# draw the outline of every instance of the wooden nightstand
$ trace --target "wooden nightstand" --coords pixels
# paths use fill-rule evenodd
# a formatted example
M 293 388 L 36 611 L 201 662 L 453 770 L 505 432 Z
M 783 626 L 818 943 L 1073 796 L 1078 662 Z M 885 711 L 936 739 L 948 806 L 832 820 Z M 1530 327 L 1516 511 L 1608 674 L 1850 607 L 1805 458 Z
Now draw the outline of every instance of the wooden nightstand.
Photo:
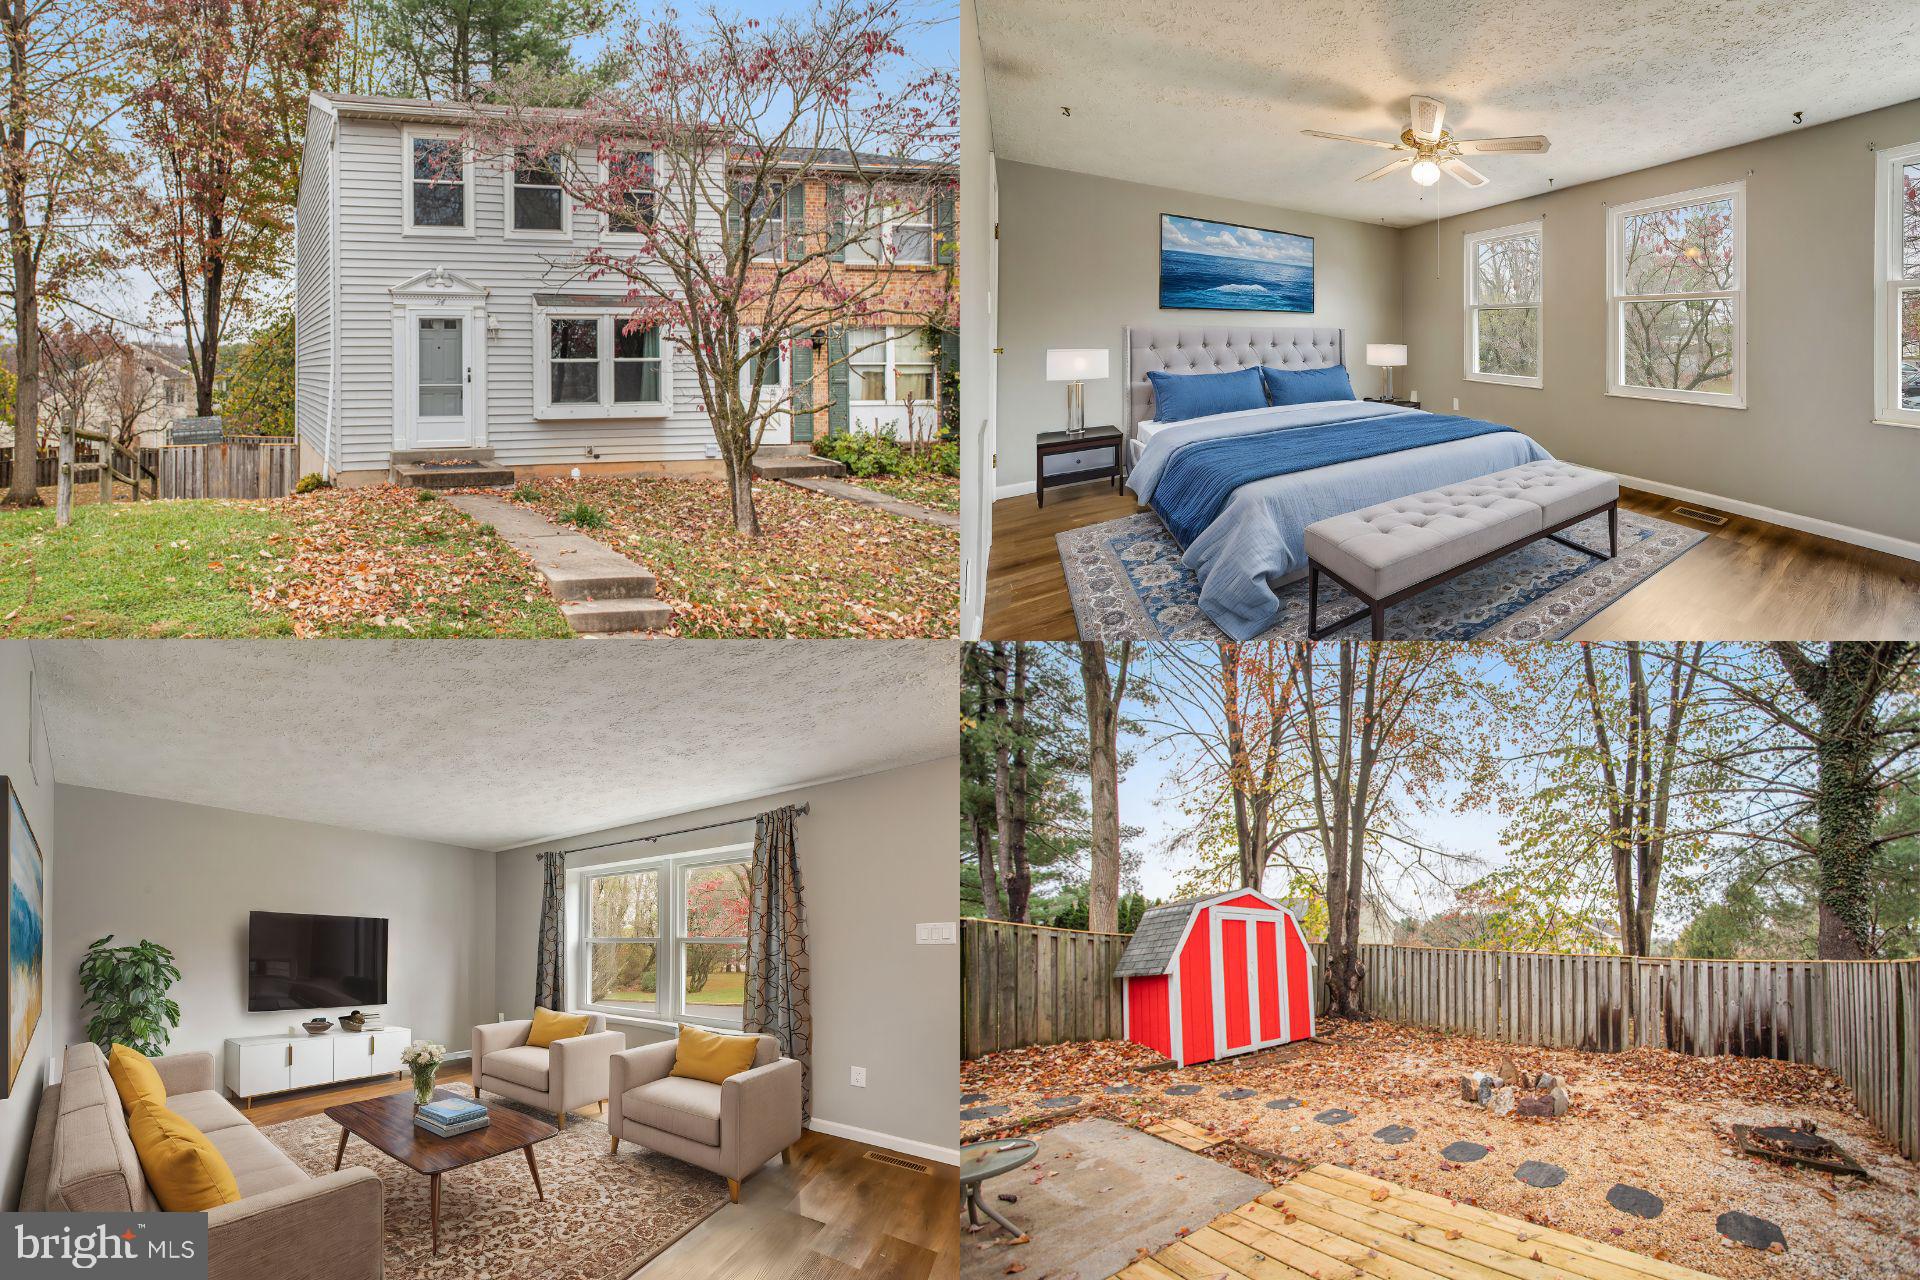
M 1036 438 L 1035 474 L 1038 505 L 1043 508 L 1045 489 L 1109 477 L 1117 485 L 1124 477 L 1124 458 L 1125 438 L 1117 428 L 1109 425 L 1089 428 L 1076 436 L 1063 430 L 1040 433 Z M 1044 460 L 1050 456 L 1077 453 L 1111 448 L 1112 460 L 1110 466 L 1077 470 L 1050 476 L 1044 471 Z
M 1418 410 L 1422 407 L 1420 401 L 1383 397 L 1363 397 L 1364 402 L 1386 404 Z

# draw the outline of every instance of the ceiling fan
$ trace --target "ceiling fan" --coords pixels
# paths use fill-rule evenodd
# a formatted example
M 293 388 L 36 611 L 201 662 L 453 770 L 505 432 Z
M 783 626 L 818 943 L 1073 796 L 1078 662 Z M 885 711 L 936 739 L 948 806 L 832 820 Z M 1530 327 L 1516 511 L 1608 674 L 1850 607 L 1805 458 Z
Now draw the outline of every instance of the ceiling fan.
M 1405 168 L 1418 186 L 1433 186 L 1443 171 L 1471 189 L 1483 186 L 1490 180 L 1459 158 L 1464 154 L 1543 153 L 1549 149 L 1549 140 L 1542 135 L 1458 140 L 1443 128 L 1445 103 L 1431 97 L 1416 95 L 1410 97 L 1411 124 L 1394 142 L 1308 129 L 1301 131 L 1309 136 L 1360 144 L 1405 154 L 1355 180 L 1362 182 L 1374 181 Z

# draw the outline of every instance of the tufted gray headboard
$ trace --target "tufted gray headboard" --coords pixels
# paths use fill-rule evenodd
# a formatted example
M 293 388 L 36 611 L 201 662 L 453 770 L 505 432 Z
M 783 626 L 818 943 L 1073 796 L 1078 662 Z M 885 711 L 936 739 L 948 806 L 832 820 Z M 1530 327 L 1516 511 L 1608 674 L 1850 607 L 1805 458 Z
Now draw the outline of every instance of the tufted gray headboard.
M 1153 418 L 1153 394 L 1148 372 L 1194 373 L 1225 372 L 1262 364 L 1282 369 L 1313 369 L 1344 364 L 1344 331 L 1336 328 L 1176 327 L 1168 328 L 1127 328 L 1124 333 L 1124 432 L 1131 441 L 1136 423 Z

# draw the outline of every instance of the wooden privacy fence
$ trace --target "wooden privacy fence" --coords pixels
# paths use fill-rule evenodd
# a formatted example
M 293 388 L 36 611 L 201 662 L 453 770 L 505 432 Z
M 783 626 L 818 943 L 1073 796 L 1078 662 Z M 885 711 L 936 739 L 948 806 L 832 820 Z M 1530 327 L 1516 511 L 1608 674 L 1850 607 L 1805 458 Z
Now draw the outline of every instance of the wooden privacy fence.
M 1831 1069 L 1852 1087 L 1862 1111 L 1910 1158 L 1920 1158 L 1920 961 L 1708 960 L 1420 948 L 1370 944 L 1362 946 L 1361 1009 L 1373 1017 L 1528 1045 L 1609 1053 L 1648 1046 L 1698 1056 L 1769 1057 Z M 964 1058 L 1029 1045 L 1124 1037 L 1121 984 L 1110 978 L 1128 937 L 978 920 L 962 923 L 962 1050 Z M 1325 944 L 1314 943 L 1316 1003 L 1325 1012 Z
M 213 444 L 166 446 L 157 450 L 160 498 L 206 498 L 241 499 L 281 497 L 291 493 L 297 479 L 298 449 L 296 441 L 274 437 L 231 439 Z

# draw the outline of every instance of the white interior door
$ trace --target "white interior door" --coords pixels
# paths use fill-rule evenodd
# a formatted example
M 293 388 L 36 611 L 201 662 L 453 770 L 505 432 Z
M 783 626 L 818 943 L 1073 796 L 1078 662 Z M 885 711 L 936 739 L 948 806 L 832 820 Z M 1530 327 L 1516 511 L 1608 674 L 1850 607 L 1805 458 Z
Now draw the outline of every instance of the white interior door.
M 414 443 L 416 448 L 457 448 L 475 445 L 475 411 L 472 379 L 471 336 L 467 316 L 442 314 L 416 314 L 414 318 L 413 386 L 411 390 L 414 407 Z

